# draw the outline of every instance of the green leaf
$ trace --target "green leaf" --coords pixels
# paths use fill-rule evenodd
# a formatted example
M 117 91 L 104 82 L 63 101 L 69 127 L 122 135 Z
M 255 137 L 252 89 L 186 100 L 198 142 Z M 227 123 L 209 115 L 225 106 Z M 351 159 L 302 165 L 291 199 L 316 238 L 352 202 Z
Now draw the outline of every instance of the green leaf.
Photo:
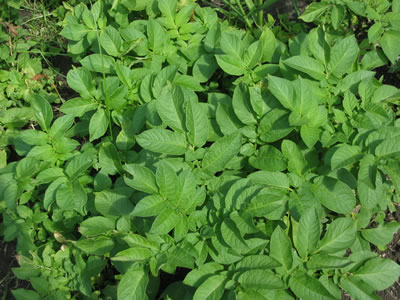
M 309 275 L 305 273 L 298 271 L 291 276 L 289 280 L 289 288 L 293 291 L 295 295 L 302 299 L 315 299 L 322 300 L 335 299 L 321 283 L 316 278 Z
M 345 17 L 346 13 L 345 8 L 343 5 L 336 5 L 332 7 L 331 16 L 332 25 L 335 30 L 337 30 L 340 26 L 342 22 Z
M 264 26 L 263 31 L 260 37 L 260 40 L 263 44 L 263 53 L 262 62 L 272 62 L 272 58 L 275 52 L 277 45 L 276 39 L 274 34 L 270 28 L 268 26 Z
M 112 190 L 106 190 L 96 193 L 95 194 L 95 204 L 96 210 L 100 213 L 105 216 L 115 216 L 117 217 L 129 215 L 133 209 L 133 205 L 130 201 L 128 197 L 130 192 L 130 190 L 128 194 L 126 188 L 124 189 L 119 188 Z
M 80 41 L 87 35 L 90 30 L 89 28 L 82 24 L 67 24 L 59 34 L 66 38 L 73 41 Z
M 165 160 L 161 160 L 158 165 L 156 173 L 156 181 L 159 188 L 159 194 L 166 199 L 170 201 L 174 200 L 176 197 L 177 187 L 178 183 L 178 179 L 175 171 Z
M 122 53 L 120 52 L 123 41 L 118 30 L 111 26 L 107 26 L 101 34 L 99 38 L 100 45 L 104 48 L 107 53 L 108 54 L 112 56 L 118 56 Z
M 228 135 L 233 133 L 242 127 L 243 127 L 243 125 L 239 120 L 234 113 L 232 106 L 221 102 L 219 102 L 218 105 L 216 112 L 216 120 L 218 124 L 219 128 L 224 135 Z
M 115 229 L 115 222 L 112 220 L 104 217 L 98 216 L 94 217 L 92 217 L 84 220 L 80 225 L 79 229 L 78 230 L 81 234 L 87 237 L 89 237 L 101 234 Z
M 318 242 L 319 242 L 321 229 L 319 217 L 315 208 L 307 209 L 300 218 L 298 230 L 294 240 L 297 249 L 301 257 L 305 258 L 316 249 Z
M 246 85 L 241 83 L 237 85 L 234 91 L 232 99 L 232 103 L 233 109 L 236 115 L 241 122 L 248 125 L 256 124 L 256 120 L 253 111 L 251 107 L 249 89 Z
M 287 163 L 286 159 L 280 151 L 273 146 L 269 145 L 261 146 L 256 155 L 249 158 L 249 164 L 255 168 L 263 170 L 272 172 L 285 170 L 287 167 Z
M 12 294 L 14 296 L 16 300 L 41 300 L 42 298 L 39 294 L 34 291 L 21 288 L 10 291 Z
M 175 87 L 168 85 L 162 89 L 161 94 L 157 97 L 156 104 L 157 111 L 163 123 L 171 128 L 176 131 L 181 132 L 185 132 L 185 116 L 183 108 L 184 96 L 180 88 Z
M 74 245 L 88 254 L 99 255 L 103 255 L 110 252 L 114 247 L 115 245 L 112 239 L 108 237 L 100 236 L 101 237 L 83 239 L 72 243 Z
M 318 248 L 316 252 L 330 253 L 334 253 L 343 250 L 352 246 L 356 237 L 357 228 L 356 223 L 353 219 L 349 218 L 337 218 L 329 225 L 326 233 L 320 243 Z
M 82 153 L 84 154 L 80 154 L 73 157 L 69 160 L 68 161 L 65 167 L 65 173 L 70 179 L 76 178 L 81 174 L 87 170 L 92 164 L 92 159 L 90 155 L 86 153 Z
M 354 194 L 352 190 L 348 185 L 341 181 L 331 177 L 323 176 L 318 178 L 313 187 L 313 192 L 316 196 L 321 202 L 324 206 L 333 211 L 338 213 L 345 214 L 351 212 L 354 208 L 356 204 L 356 199 Z
M 66 114 L 69 114 L 74 116 L 75 117 L 82 117 L 86 112 L 94 110 L 99 106 L 91 99 L 78 98 L 74 98 L 67 101 L 61 106 L 60 111 Z
M 178 213 L 174 210 L 165 209 L 156 217 L 154 221 L 150 230 L 151 233 L 159 235 L 166 234 L 170 232 L 178 223 L 181 217 Z
M 304 156 L 298 147 L 295 143 L 289 140 L 284 140 L 281 145 L 283 154 L 288 160 L 288 167 L 289 171 L 297 174 L 298 175 L 302 175 L 305 171 L 307 166 L 307 162 L 304 157 Z
M 389 287 L 396 281 L 397 281 L 400 275 L 400 266 L 395 262 L 389 259 L 379 258 L 379 257 L 367 261 L 367 262 L 354 273 L 354 277 L 360 279 L 376 290 L 383 290 Z
M 362 237 L 371 243 L 378 247 L 385 247 L 393 240 L 393 236 L 400 228 L 400 224 L 395 221 L 391 221 L 393 222 L 386 223 L 375 228 L 363 229 L 361 232 Z
M 102 54 L 91 54 L 82 59 L 80 62 L 82 66 L 90 71 L 94 72 L 105 73 L 110 73 L 114 72 L 114 66 L 115 62 L 113 58 L 109 56 Z
M 314 254 L 316 255 L 312 255 L 306 265 L 308 269 L 313 269 L 318 270 L 320 269 L 343 268 L 349 265 L 353 262 L 347 258 L 325 254 Z
M 287 198 L 283 195 L 279 193 L 275 194 L 271 193 L 262 193 L 251 199 L 250 204 L 246 207 L 245 212 L 251 216 L 260 217 L 264 217 L 273 220 L 278 220 L 286 213 L 287 209 Z
M 134 247 L 135 248 L 131 248 L 118 252 L 114 257 L 110 258 L 114 261 L 145 261 L 151 258 L 153 255 L 152 251 L 146 248 Z
M 132 267 L 123 275 L 119 284 L 117 292 L 118 294 L 118 299 L 135 300 L 144 300 L 148 299 L 146 293 L 146 289 L 149 281 L 149 277 L 147 272 L 140 268 Z
M 243 288 L 265 289 L 283 289 L 284 285 L 281 279 L 276 275 L 272 272 L 268 270 L 257 269 L 255 270 L 249 270 L 245 271 L 238 276 L 237 280 Z
M 400 141 L 396 139 L 386 139 L 378 145 L 375 149 L 375 155 L 381 157 L 387 158 L 392 157 L 398 157 L 400 154 Z
M 76 180 L 62 185 L 57 189 L 56 196 L 56 200 L 57 204 L 61 209 L 66 210 L 70 210 L 74 209 L 78 211 L 82 211 L 82 210 L 86 204 L 87 200 L 87 195 L 84 189 L 78 181 Z
M 154 194 L 158 193 L 158 188 L 156 184 L 156 179 L 154 174 L 151 170 L 144 166 L 137 164 L 126 164 L 124 166 L 124 170 L 134 177 L 131 179 L 124 175 L 124 182 L 129 186 L 137 190 L 145 192 L 145 193 Z
M 269 75 L 268 78 L 269 86 L 268 86 L 270 91 L 279 101 L 284 107 L 291 110 L 295 110 L 293 103 L 294 103 L 295 94 L 294 89 L 291 82 L 289 80 Z
M 255 185 L 263 185 L 282 188 L 285 189 L 289 189 L 290 185 L 289 177 L 284 173 L 280 172 L 258 171 L 254 172 L 252 172 L 247 178 L 251 180 L 251 182 Z
M 307 6 L 307 7 L 305 11 L 299 18 L 306 22 L 312 22 L 317 19 L 326 11 L 331 7 L 329 3 L 327 2 L 314 2 Z
M 193 68 L 192 72 L 194 77 L 200 82 L 206 82 L 210 79 L 217 69 L 217 62 L 214 55 L 208 54 L 202 54 L 197 60 L 193 66 Z
M 270 242 L 270 256 L 282 264 L 286 271 L 289 271 L 292 267 L 293 261 L 292 250 L 292 246 L 289 238 L 286 234 L 281 228 L 280 226 L 277 226 L 275 230 L 273 231 Z
M 95 88 L 92 81 L 92 77 L 90 72 L 87 69 L 83 68 L 78 68 L 72 70 L 68 72 L 67 77 L 67 82 L 70 88 L 74 89 L 77 92 L 84 98 L 92 98 L 92 95 L 96 94 L 95 93 Z
M 45 98 L 38 94 L 33 94 L 31 100 L 31 104 L 34 110 L 35 117 L 37 121 L 42 129 L 42 130 L 47 131 L 50 127 L 51 122 L 53 118 L 53 112 L 52 108 L 50 104 Z
M 100 108 L 93 114 L 93 115 L 90 120 L 89 125 L 90 142 L 91 141 L 92 141 L 102 137 L 107 131 L 109 123 L 109 121 L 105 110 Z
M 243 271 L 259 269 L 272 269 L 281 266 L 281 264 L 271 257 L 270 256 L 262 255 L 250 255 L 245 257 L 239 262 L 238 262 L 234 269 L 237 271 Z
M 333 170 L 349 166 L 360 160 L 362 156 L 360 147 L 358 146 L 353 146 L 345 144 L 340 144 L 336 149 L 331 158 L 331 166 Z
M 207 115 L 201 104 L 189 101 L 187 102 L 185 113 L 186 111 L 186 127 L 188 131 L 188 141 L 194 146 L 198 147 L 202 147 L 207 141 L 209 130 L 209 124 Z
M 141 199 L 135 207 L 132 213 L 133 216 L 146 217 L 156 216 L 157 215 L 161 213 L 167 207 L 166 205 L 167 201 L 162 197 L 158 195 L 151 195 Z
M 246 67 L 243 61 L 235 56 L 229 55 L 221 54 L 215 56 L 218 64 L 221 69 L 226 73 L 230 75 L 239 76 L 243 75 L 246 71 Z
M 240 252 L 243 250 L 247 250 L 249 248 L 248 247 L 239 230 L 236 225 L 231 219 L 227 218 L 222 221 L 220 229 L 221 236 L 224 242 L 228 245 L 233 249 Z
M 147 24 L 147 33 L 149 46 L 153 51 L 157 53 L 161 53 L 164 48 L 164 47 L 168 40 L 168 35 L 165 29 L 161 26 L 159 22 L 154 19 L 150 19 Z
M 227 280 L 226 276 L 222 275 L 213 275 L 206 279 L 199 287 L 194 294 L 193 299 L 194 300 L 220 300 L 224 292 L 225 287 Z
M 136 139 L 139 145 L 145 149 L 155 152 L 174 155 L 182 155 L 188 150 L 185 136 L 183 134 L 164 129 L 149 129 L 136 136 Z
M 350 72 L 353 65 L 357 58 L 359 53 L 359 49 L 358 44 L 353 34 L 343 39 L 338 42 L 332 47 L 331 52 L 330 60 L 328 66 L 329 72 L 336 76 L 336 77 L 340 78 L 345 74 Z
M 320 135 L 320 129 L 317 127 L 305 125 L 303 125 L 300 130 L 300 134 L 303 141 L 309 149 L 312 149 L 314 145 L 318 142 Z
M 400 50 L 398 46 L 400 42 L 400 31 L 388 30 L 383 35 L 381 39 L 381 46 L 383 50 L 383 51 L 393 65 L 395 63 L 397 59 L 400 54 Z
M 351 296 L 355 299 L 376 300 L 380 300 L 381 298 L 374 293 L 376 292 L 371 291 L 372 289 L 370 286 L 359 280 L 354 276 L 353 276 L 346 277 L 342 277 L 340 281 L 341 287 Z
M 224 169 L 227 163 L 236 156 L 239 152 L 241 144 L 241 134 L 237 132 L 219 139 L 209 148 L 207 150 L 205 154 L 202 163 L 202 169 L 211 173 L 215 173 L 219 171 Z
M 292 56 L 284 61 L 285 64 L 294 69 L 302 72 L 310 76 L 315 79 L 319 80 L 325 78 L 325 69 L 323 65 L 321 63 L 314 59 L 310 57 L 306 56 Z

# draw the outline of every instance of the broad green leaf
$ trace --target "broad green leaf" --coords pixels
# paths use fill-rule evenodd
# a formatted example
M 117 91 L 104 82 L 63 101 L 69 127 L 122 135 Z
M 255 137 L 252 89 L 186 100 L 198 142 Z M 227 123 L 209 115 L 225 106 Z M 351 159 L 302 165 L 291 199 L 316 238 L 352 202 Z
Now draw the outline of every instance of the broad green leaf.
M 159 161 L 159 164 L 156 173 L 156 181 L 159 188 L 159 194 L 166 199 L 170 201 L 175 200 L 177 191 L 178 179 L 175 171 L 165 160 Z
M 92 98 L 92 95 L 96 94 L 95 93 L 95 88 L 92 81 L 92 77 L 90 72 L 87 69 L 83 68 L 78 68 L 72 70 L 68 72 L 67 77 L 67 82 L 69 87 L 73 89 L 80 94 L 81 97 L 86 98 Z
M 171 128 L 176 131 L 181 132 L 185 132 L 185 116 L 183 108 L 184 96 L 180 88 L 175 87 L 168 85 L 162 89 L 161 94 L 157 97 L 156 104 L 157 111 L 163 123 Z
M 284 173 L 280 172 L 258 171 L 254 172 L 253 172 L 246 178 L 250 179 L 253 184 L 271 186 L 273 187 L 277 187 L 285 189 L 289 189 L 290 183 L 288 176 Z
M 256 124 L 256 120 L 253 111 L 251 107 L 250 98 L 249 88 L 244 84 L 240 84 L 235 87 L 232 99 L 232 103 L 233 109 L 236 115 L 241 122 L 248 125 Z
M 271 29 L 267 26 L 264 26 L 263 31 L 260 37 L 261 42 L 262 40 L 263 46 L 263 53 L 262 62 L 272 62 L 272 58 L 275 52 L 277 43 L 276 40 L 275 36 Z
M 101 34 L 100 33 L 99 41 L 101 45 L 109 55 L 114 56 L 119 56 L 121 53 L 121 48 L 123 41 L 118 30 L 111 26 L 107 26 Z
M 369 188 L 374 189 L 375 189 L 375 185 L 377 173 L 377 168 L 376 161 L 374 156 L 370 154 L 366 154 L 360 161 L 358 176 L 358 181 L 365 183 Z
M 397 281 L 400 275 L 400 266 L 395 262 L 389 259 L 377 257 L 368 261 L 354 273 L 354 277 L 360 279 L 376 290 L 383 290 L 389 287 L 396 281 Z
M 87 237 L 89 237 L 101 234 L 115 229 L 115 223 L 113 220 L 103 217 L 99 216 L 95 216 L 84 220 L 80 225 L 78 231 L 83 235 Z
M 350 276 L 348 277 L 342 277 L 340 280 L 341 287 L 351 296 L 355 299 L 376 300 L 382 299 L 378 296 L 377 296 L 370 286 L 359 280 L 354 276 Z
M 30 290 L 28 290 L 23 288 L 20 288 L 16 289 L 11 291 L 11 292 L 13 296 L 14 296 L 16 300 L 41 300 L 42 298 L 37 292 Z
M 182 155 L 188 150 L 185 136 L 183 134 L 164 129 L 149 129 L 136 136 L 136 139 L 139 145 L 145 149 L 155 152 L 174 155 Z
M 157 53 L 161 53 L 163 51 L 164 47 L 168 40 L 168 35 L 165 29 L 161 26 L 159 22 L 154 19 L 150 19 L 147 24 L 147 33 L 149 46 L 153 51 Z
M 70 210 L 74 209 L 78 211 L 82 211 L 82 210 L 86 204 L 87 200 L 87 195 L 84 189 L 80 183 L 76 180 L 72 181 L 62 185 L 57 189 L 56 196 L 56 202 L 59 207 L 64 210 Z
M 228 280 L 226 276 L 222 275 L 213 275 L 208 278 L 199 286 L 194 294 L 193 299 L 194 300 L 217 300 L 221 299 L 222 295 L 223 295 L 226 283 Z
M 193 66 L 193 76 L 200 82 L 206 82 L 210 79 L 217 69 L 217 62 L 214 55 L 208 54 L 202 54 L 198 59 Z
M 73 243 L 73 246 L 74 245 L 80 249 L 88 254 L 97 255 L 104 255 L 109 252 L 113 249 L 115 245 L 113 241 L 110 237 L 101 236 L 99 237 L 82 239 Z
M 398 157 L 400 154 L 400 141 L 396 139 L 386 139 L 378 145 L 375 149 L 375 155 L 379 157 L 386 157 L 384 158 L 391 157 Z
M 316 255 L 312 255 L 306 265 L 308 269 L 313 269 L 317 270 L 322 269 L 339 268 L 343 268 L 351 264 L 353 262 L 347 258 L 325 254 L 314 254 Z
M 332 7 L 331 16 L 332 25 L 335 30 L 337 30 L 340 26 L 342 23 L 342 22 L 346 15 L 345 7 L 344 6 L 339 4 Z
M 391 30 L 387 30 L 383 35 L 381 39 L 381 46 L 383 50 L 383 51 L 388 58 L 392 64 L 394 64 L 400 54 L 400 50 L 398 46 L 400 42 L 400 33 L 399 31 Z
M 95 198 L 94 203 L 96 210 L 100 213 L 105 216 L 112 216 L 116 217 L 125 216 L 129 215 L 132 211 L 134 207 L 132 203 L 131 203 L 129 199 L 129 195 L 130 191 L 128 189 L 128 194 L 126 188 L 117 188 L 112 190 L 106 190 L 96 193 L 95 194 Z
M 197 204 L 195 200 L 194 194 L 196 193 L 196 179 L 191 170 L 186 170 L 181 173 L 178 177 L 177 187 L 174 199 L 175 199 L 174 206 L 180 208 L 185 212 L 193 206 Z
M 276 275 L 272 271 L 259 269 L 249 270 L 245 271 L 239 275 L 237 280 L 243 288 L 265 289 L 283 289 L 284 285 L 281 279 Z
M 272 269 L 281 266 L 281 264 L 271 257 L 270 256 L 262 255 L 250 255 L 245 257 L 239 262 L 238 262 L 234 269 L 237 271 L 244 271 L 258 269 Z
M 114 66 L 115 62 L 113 58 L 109 56 L 102 54 L 92 54 L 87 56 L 83 59 L 80 62 L 84 68 L 88 69 L 89 71 L 103 73 L 110 73 L 114 72 Z
M 359 161 L 362 156 L 360 147 L 356 146 L 352 146 L 347 144 L 342 144 L 337 147 L 337 148 L 333 154 L 330 161 L 332 169 L 336 169 L 346 167 L 355 163 L 355 162 Z
M 146 248 L 134 247 L 135 248 L 130 248 L 119 252 L 114 256 L 111 259 L 114 261 L 145 261 L 151 258 L 153 255 L 152 251 Z
M 361 232 L 362 237 L 371 243 L 378 247 L 386 247 L 393 239 L 393 235 L 400 229 L 400 225 L 397 221 L 393 221 L 382 225 L 378 225 L 378 227 L 374 228 L 363 229 Z
M 351 71 L 352 66 L 356 60 L 358 56 L 359 52 L 359 46 L 353 34 L 343 39 L 338 42 L 332 47 L 331 52 L 330 60 L 328 66 L 329 72 L 339 78 L 340 78 L 347 73 Z
M 263 170 L 272 172 L 277 171 L 284 171 L 287 167 L 287 160 L 279 150 L 273 146 L 269 145 L 261 146 L 256 155 L 249 158 L 249 164 L 255 168 Z
M 275 220 L 279 220 L 287 211 L 287 197 L 281 194 L 261 193 L 255 197 L 251 199 L 251 203 L 247 206 L 245 210 L 246 214 L 257 217 L 264 217 L 268 219 Z
M 75 41 L 79 41 L 83 39 L 88 33 L 91 30 L 82 24 L 67 24 L 59 34 L 70 40 Z
M 132 213 L 133 216 L 145 217 L 149 217 L 159 215 L 167 206 L 167 202 L 165 199 L 158 195 L 151 195 L 143 198 L 136 205 Z
M 123 275 L 121 280 L 118 285 L 118 289 L 117 291 L 118 295 L 118 299 L 135 300 L 144 300 L 148 299 L 146 293 L 146 289 L 149 281 L 149 277 L 147 273 L 143 269 L 132 267 Z
M 137 190 L 145 192 L 150 194 L 154 194 L 158 193 L 158 188 L 156 184 L 156 179 L 154 174 L 151 170 L 144 166 L 137 164 L 126 164 L 124 166 L 124 170 L 134 177 L 131 179 L 124 175 L 124 182 L 129 186 Z
M 178 213 L 174 210 L 165 209 L 156 217 L 154 221 L 150 230 L 151 233 L 159 235 L 166 234 L 170 232 L 177 224 L 179 221 L 181 217 Z
M 216 273 L 223 270 L 224 268 L 223 266 L 217 263 L 213 262 L 209 262 L 198 266 L 198 267 L 190 271 L 186 276 L 183 282 L 187 285 L 194 287 L 198 287 L 209 277 L 210 277 Z
M 283 154 L 288 160 L 288 170 L 301 176 L 305 171 L 307 166 L 307 162 L 304 157 L 304 156 L 298 147 L 295 143 L 289 140 L 284 140 L 281 145 Z
M 211 145 L 211 147 L 207 149 L 202 162 L 202 166 L 203 170 L 211 173 L 215 173 L 219 171 L 223 170 L 227 163 L 237 155 L 240 149 L 241 143 L 241 134 L 237 132 L 219 139 Z
M 239 230 L 236 225 L 231 219 L 227 218 L 226 219 L 222 221 L 220 228 L 221 238 L 222 236 L 223 241 L 233 249 L 237 251 L 247 250 L 249 248 L 248 247 Z
M 84 153 L 75 156 L 69 160 L 68 161 L 65 167 L 65 173 L 68 177 L 72 179 L 77 177 L 79 175 L 86 171 L 92 164 L 92 159 L 89 154 Z
M 321 202 L 324 206 L 333 211 L 338 213 L 345 214 L 351 212 L 354 208 L 356 204 L 356 199 L 354 194 L 352 190 L 348 185 L 341 181 L 331 177 L 323 176 L 318 178 L 313 187 L 313 192 L 316 196 Z
M 38 94 L 33 94 L 32 98 L 30 99 L 32 107 L 33 107 L 35 116 L 36 119 L 42 129 L 42 130 L 47 131 L 50 127 L 51 122 L 53 118 L 53 111 L 51 106 L 47 100 L 42 96 Z
M 233 133 L 239 129 L 244 126 L 236 116 L 231 105 L 230 105 L 220 102 L 217 107 L 216 114 L 216 120 L 218 124 L 219 128 L 224 135 L 228 135 Z
M 295 92 L 291 82 L 289 80 L 269 75 L 268 78 L 269 86 L 268 86 L 270 91 L 279 101 L 284 107 L 291 110 L 295 110 L 294 105 Z
M 165 19 L 165 24 L 168 25 L 169 28 L 173 28 L 176 27 L 175 22 L 175 18 L 177 5 L 177 1 L 175 0 L 166 0 L 164 1 L 160 1 L 158 2 L 158 6 L 159 8 L 166 20 Z
M 201 105 L 194 102 L 188 101 L 186 108 L 186 127 L 188 131 L 188 141 L 194 146 L 198 147 L 202 147 L 207 141 L 208 136 L 209 132 L 209 124 L 207 115 L 205 111 Z
M 64 136 L 66 132 L 70 129 L 73 124 L 74 120 L 74 116 L 72 115 L 63 115 L 65 116 L 58 117 L 53 123 L 50 129 L 49 135 L 54 139 L 56 140 Z
M 99 108 L 91 118 L 89 124 L 89 129 L 90 141 L 92 141 L 102 137 L 106 132 L 108 128 L 109 122 L 106 111 L 103 109 Z
M 76 117 L 80 117 L 84 115 L 86 112 L 94 110 L 99 106 L 91 99 L 78 98 L 74 98 L 67 101 L 61 106 L 60 111 L 66 114 L 70 114 Z
M 307 7 L 305 11 L 299 18 L 306 22 L 312 22 L 317 19 L 326 11 L 331 7 L 328 2 L 314 2 L 307 6 Z
M 305 258 L 316 249 L 318 242 L 319 242 L 321 229 L 319 217 L 315 208 L 311 208 L 304 212 L 300 218 L 298 230 L 294 240 L 297 249 L 301 257 Z
M 335 299 L 321 283 L 316 278 L 309 275 L 305 273 L 298 271 L 291 276 L 289 280 L 289 288 L 293 291 L 295 295 L 302 299 L 306 299 L 325 300 L 331 299 L 331 300 Z
M 138 234 L 131 233 L 127 233 L 122 239 L 124 241 L 131 247 L 136 248 L 136 247 L 143 248 L 148 248 L 152 250 L 157 252 L 160 250 L 160 246 L 158 242 L 151 240 L 148 239 Z
M 273 233 L 271 237 L 270 246 L 270 256 L 282 264 L 286 271 L 289 271 L 292 267 L 293 261 L 292 250 L 292 246 L 289 238 L 286 234 L 281 228 L 280 226 L 277 226 Z
M 336 219 L 329 225 L 326 233 L 320 243 L 318 249 L 314 252 L 334 253 L 345 249 L 351 247 L 354 242 L 356 235 L 357 230 L 356 223 L 353 219 L 341 217 Z
M 305 125 L 303 125 L 300 130 L 300 134 L 303 141 L 309 149 L 312 149 L 313 147 L 318 141 L 320 137 L 320 129 L 317 127 Z
M 277 141 L 287 136 L 294 128 L 289 123 L 289 118 L 288 120 L 289 115 L 286 110 L 278 109 L 274 109 L 269 112 L 261 119 L 260 126 L 258 127 L 258 131 L 260 135 L 260 138 L 263 142 L 270 143 Z
M 240 76 L 244 74 L 246 71 L 246 67 L 243 61 L 235 56 L 229 55 L 221 54 L 215 56 L 218 64 L 219 66 L 225 73 L 236 76 Z
M 284 61 L 285 64 L 294 69 L 302 72 L 310 76 L 315 79 L 319 80 L 324 78 L 325 76 L 325 69 L 323 65 L 321 63 L 314 59 L 310 57 L 306 56 L 292 56 Z

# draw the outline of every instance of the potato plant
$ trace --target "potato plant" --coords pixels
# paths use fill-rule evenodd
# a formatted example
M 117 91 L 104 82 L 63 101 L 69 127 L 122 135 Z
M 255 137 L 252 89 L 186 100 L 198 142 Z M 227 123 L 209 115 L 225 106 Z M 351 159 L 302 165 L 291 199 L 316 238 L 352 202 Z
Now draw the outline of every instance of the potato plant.
M 376 76 L 375 68 L 397 62 L 396 38 L 390 37 L 400 35 L 397 25 L 399 1 L 387 2 L 387 8 L 378 11 L 391 20 L 383 36 L 372 40 L 375 46 L 364 48 L 354 30 L 339 29 L 340 21 L 328 26 L 322 22 L 284 42 L 277 39 L 269 27 L 255 27 L 251 32 L 235 28 L 219 18 L 215 10 L 187 1 L 167 0 L 100 0 L 90 4 L 64 5 L 68 10 L 60 33 L 68 42 L 68 53 L 76 62 L 67 75 L 67 83 L 78 95 L 57 106 L 47 94 L 32 92 L 28 98 L 35 122 L 31 128 L 24 128 L 9 135 L 9 149 L 18 157 L 0 170 L 0 211 L 2 215 L 1 233 L 6 241 L 17 240 L 19 267 L 12 269 L 16 277 L 31 281 L 32 290 L 19 289 L 12 291 L 16 299 L 191 299 L 341 299 L 342 290 L 356 299 L 379 299 L 375 292 L 390 287 L 400 276 L 399 264 L 376 254 L 376 249 L 384 250 L 400 227 L 398 222 L 385 220 L 386 212 L 394 210 L 399 201 L 400 175 L 400 123 L 398 117 L 399 89 Z M 336 14 L 330 0 L 310 4 L 301 18 L 308 23 L 325 13 Z M 334 1 L 342 14 L 353 14 L 354 1 Z M 182 276 L 166 286 L 162 279 L 165 274 Z

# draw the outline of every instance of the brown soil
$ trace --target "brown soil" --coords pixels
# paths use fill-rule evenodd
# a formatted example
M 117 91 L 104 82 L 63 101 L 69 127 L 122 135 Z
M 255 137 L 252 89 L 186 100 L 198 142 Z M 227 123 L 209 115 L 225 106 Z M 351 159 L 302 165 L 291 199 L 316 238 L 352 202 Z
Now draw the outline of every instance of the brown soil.
M 12 272 L 11 268 L 19 266 L 15 257 L 16 253 L 15 242 L 11 242 L 7 243 L 0 239 L 0 299 L 13 299 L 11 292 L 11 290 L 19 288 L 27 288 L 30 286 L 29 282 L 20 280 L 14 276 L 13 272 Z

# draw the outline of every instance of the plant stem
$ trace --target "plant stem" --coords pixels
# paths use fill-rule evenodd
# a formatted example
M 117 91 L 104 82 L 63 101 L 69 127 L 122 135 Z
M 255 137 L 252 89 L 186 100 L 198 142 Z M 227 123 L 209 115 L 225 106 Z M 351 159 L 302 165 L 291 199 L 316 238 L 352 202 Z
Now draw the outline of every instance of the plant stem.
M 264 18 L 264 14 L 263 10 L 260 10 L 258 13 L 258 24 L 261 28 L 263 25 Z M 258 0 L 258 7 L 261 7 L 263 4 L 263 0 Z
M 246 13 L 245 12 L 243 7 L 240 1 L 241 0 L 236 0 L 236 4 L 238 5 L 240 12 L 246 24 L 246 25 L 251 32 L 253 33 L 253 30 L 252 25 Z

